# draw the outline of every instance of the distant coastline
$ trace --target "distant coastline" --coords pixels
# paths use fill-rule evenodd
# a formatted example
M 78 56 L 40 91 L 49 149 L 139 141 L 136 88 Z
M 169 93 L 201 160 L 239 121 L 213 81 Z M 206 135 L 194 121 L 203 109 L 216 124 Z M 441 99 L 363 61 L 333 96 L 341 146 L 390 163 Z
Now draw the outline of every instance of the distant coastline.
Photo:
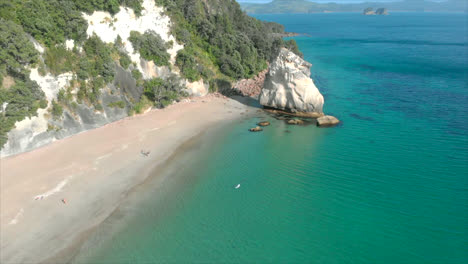
M 271 34 L 275 37 L 283 37 L 281 38 L 291 37 L 302 36 L 311 37 L 311 35 L 309 34 L 304 33 L 290 32 L 285 32 L 283 33 L 273 33 Z
M 385 2 L 384 7 L 381 2 L 377 2 L 349 3 L 320 3 L 304 0 L 273 0 L 272 2 L 266 3 L 255 3 L 241 2 L 241 8 L 249 14 L 286 14 L 284 13 L 295 14 L 322 13 L 345 12 L 361 12 L 368 7 L 375 9 L 382 7 L 387 9 L 390 12 L 439 12 L 468 13 L 468 3 L 464 0 L 448 0 L 444 2 L 436 2 L 424 0 L 415 2 L 410 0 Z

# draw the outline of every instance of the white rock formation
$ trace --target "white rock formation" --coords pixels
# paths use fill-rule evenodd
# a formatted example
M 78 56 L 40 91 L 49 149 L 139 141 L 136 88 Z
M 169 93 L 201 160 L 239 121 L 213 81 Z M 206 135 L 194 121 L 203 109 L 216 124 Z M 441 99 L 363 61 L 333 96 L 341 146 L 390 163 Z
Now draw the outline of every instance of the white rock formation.
M 325 116 L 319 117 L 317 120 L 317 126 L 332 126 L 336 125 L 341 122 L 336 118 L 337 117 L 327 115 Z
M 203 79 L 198 80 L 200 81 L 192 82 L 186 81 L 186 88 L 185 90 L 189 95 L 194 96 L 204 96 L 208 94 L 209 92 L 209 85 L 205 83 L 204 83 Z
M 37 82 L 37 83 L 45 94 L 46 98 L 49 102 L 56 98 L 59 91 L 63 88 L 67 87 L 73 77 L 73 73 L 70 72 L 58 75 L 59 76 L 54 76 L 50 74 L 46 74 L 45 76 L 41 76 L 38 71 L 38 67 L 34 69 L 31 69 L 30 75 L 30 79 Z
M 116 40 L 117 36 L 121 37 L 125 48 L 131 59 L 135 63 L 145 79 L 159 77 L 158 72 L 155 68 L 163 68 L 150 65 L 145 66 L 148 62 L 141 58 L 138 52 L 135 53 L 132 45 L 128 39 L 131 31 L 136 31 L 143 34 L 146 30 L 151 30 L 159 34 L 162 39 L 167 42 L 172 41 L 174 46 L 167 51 L 171 56 L 171 64 L 175 64 L 176 53 L 184 47 L 177 43 L 175 39 L 170 33 L 171 22 L 169 17 L 163 14 L 163 8 L 156 6 L 154 0 L 144 0 L 142 4 L 144 9 L 139 17 L 134 14 L 133 10 L 129 8 L 121 7 L 120 11 L 113 16 L 109 12 L 96 11 L 90 15 L 83 13 L 83 16 L 89 25 L 87 31 L 88 36 L 95 34 L 105 42 L 112 43 Z
M 2 113 L 6 111 L 6 106 L 7 108 L 8 104 L 7 102 L 4 102 L 1 107 L 0 112 L 1 113 Z
M 45 50 L 44 51 L 44 47 L 40 46 L 42 45 L 38 43 L 40 42 L 38 42 L 32 37 L 30 37 L 30 40 L 33 44 L 36 50 L 41 54 L 43 54 Z
M 267 75 L 264 86 L 260 94 L 259 99 L 261 105 L 300 114 L 316 116 L 323 114 L 323 110 L 324 98 L 310 77 L 310 68 L 312 65 L 287 49 L 283 48 L 276 59 L 270 65 L 270 69 Z
M 33 148 L 30 146 L 41 146 L 56 140 L 54 137 L 44 137 L 38 140 L 38 136 L 47 132 L 48 128 L 50 114 L 48 109 L 38 109 L 37 116 L 27 117 L 21 121 L 15 123 L 15 128 L 8 133 L 8 137 L 9 141 L 5 145 L 0 152 L 1 157 L 18 153 Z M 31 80 L 36 81 L 45 94 L 49 108 L 51 105 L 51 101 L 56 99 L 59 90 L 67 86 L 72 78 L 72 73 L 65 73 L 55 77 L 49 74 L 42 76 L 38 73 L 38 69 L 31 69 L 30 76 Z M 39 44 L 36 48 L 41 48 Z
M 66 40 L 65 45 L 68 50 L 73 50 L 73 49 L 75 46 L 74 40 Z
M 77 108 L 72 111 L 66 108 L 60 120 L 54 120 L 49 112 L 52 100 L 56 100 L 58 92 L 69 85 L 70 81 L 73 77 L 73 73 L 67 73 L 56 76 L 49 74 L 41 76 L 37 69 L 31 69 L 30 79 L 36 81 L 46 96 L 48 103 L 47 109 L 39 109 L 36 116 L 28 117 L 21 121 L 15 123 L 15 127 L 8 134 L 8 141 L 0 150 L 0 157 L 10 156 L 37 148 L 59 139 L 63 138 L 119 120 L 127 116 L 130 109 L 128 104 L 123 108 L 110 107 L 109 103 L 120 101 L 128 102 L 138 100 L 141 95 L 141 87 L 137 87 L 131 73 L 118 67 L 115 81 L 117 85 L 109 84 L 106 89 L 102 89 L 99 99 L 104 109 L 100 111 L 95 111 L 94 107 L 86 104 L 78 104 Z M 83 12 L 83 16 L 88 23 L 87 35 L 91 37 L 94 33 L 106 43 L 113 43 L 119 35 L 122 39 L 125 50 L 142 74 L 144 79 L 148 79 L 156 77 L 166 77 L 173 73 L 178 74 L 177 69 L 174 65 L 177 52 L 183 48 L 170 33 L 171 21 L 169 17 L 163 14 L 163 8 L 156 6 L 154 0 L 143 0 L 142 5 L 144 9 L 139 17 L 135 16 L 133 10 L 121 6 L 119 12 L 113 16 L 107 12 L 95 12 L 89 16 Z M 139 52 L 135 52 L 132 45 L 128 39 L 132 30 L 143 34 L 146 30 L 151 30 L 157 33 L 166 42 L 173 41 L 173 47 L 167 51 L 171 56 L 170 62 L 173 67 L 158 67 L 151 61 L 147 61 L 140 57 Z M 192 83 L 186 82 L 187 86 L 186 92 L 194 96 L 202 96 L 207 94 L 209 87 L 202 81 Z M 42 56 L 45 50 L 38 42 L 31 37 L 31 41 Z M 75 45 L 74 40 L 66 40 L 66 49 L 73 49 Z M 5 111 L 7 104 L 2 104 L 0 108 L 0 114 Z M 77 45 L 77 49 L 83 48 Z

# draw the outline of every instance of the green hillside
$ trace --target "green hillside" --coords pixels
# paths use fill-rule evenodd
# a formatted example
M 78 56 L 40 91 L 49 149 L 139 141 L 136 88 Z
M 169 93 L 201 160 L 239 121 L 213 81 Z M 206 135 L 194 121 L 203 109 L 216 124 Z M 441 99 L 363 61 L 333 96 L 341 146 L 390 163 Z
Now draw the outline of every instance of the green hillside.
M 49 73 L 53 75 L 69 72 L 74 74 L 71 86 L 67 91 L 62 91 L 57 101 L 52 102 L 51 115 L 60 117 L 64 108 L 71 109 L 76 108 L 76 103 L 89 105 L 98 111 L 103 110 L 99 97 L 101 89 L 113 81 L 117 65 L 131 71 L 139 86 L 145 88 L 145 104 L 149 99 L 156 107 L 162 107 L 182 95 L 180 85 L 167 84 L 174 79 L 142 81 L 140 72 L 131 67 L 129 56 L 121 47 L 122 39 L 118 39 L 112 44 L 105 43 L 97 36 L 88 37 L 86 33 L 88 25 L 81 12 L 89 13 L 97 10 L 117 14 L 121 6 L 132 8 L 137 16 L 142 13 L 142 0 L 0 0 L 0 84 L 0 147 L 7 141 L 7 134 L 14 126 L 15 122 L 36 114 L 38 108 L 47 108 L 47 102 L 43 93 L 38 84 L 29 78 L 30 69 L 38 67 L 42 75 Z M 237 2 L 228 0 L 155 0 L 158 5 L 164 6 L 173 23 L 172 33 L 185 48 L 177 54 L 176 63 L 183 77 L 191 81 L 203 79 L 210 84 L 210 90 L 217 90 L 220 83 L 226 84 L 238 79 L 251 77 L 267 67 L 267 62 L 276 55 L 281 46 L 286 45 L 281 38 L 270 33 L 281 33 L 284 29 L 281 25 L 261 22 L 243 12 Z M 154 61 L 156 65 L 166 65 L 170 67 L 167 49 L 173 44 L 164 42 L 158 35 L 150 31 L 141 34 L 133 31 L 130 40 L 135 50 L 138 50 L 143 58 Z M 41 57 L 33 44 L 33 39 L 46 49 Z M 75 49 L 69 50 L 64 46 L 67 39 L 75 40 Z M 135 112 L 139 112 L 141 105 L 136 104 Z M 77 90 L 76 99 L 71 89 Z M 288 47 L 295 43 L 287 43 Z

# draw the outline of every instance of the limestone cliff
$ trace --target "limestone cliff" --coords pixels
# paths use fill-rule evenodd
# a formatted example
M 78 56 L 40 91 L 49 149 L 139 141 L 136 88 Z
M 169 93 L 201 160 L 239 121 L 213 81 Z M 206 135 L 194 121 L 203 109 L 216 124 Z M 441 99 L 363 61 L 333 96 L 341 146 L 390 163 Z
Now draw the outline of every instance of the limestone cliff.
M 95 105 L 85 102 L 80 102 L 77 98 L 78 90 L 70 83 L 76 76 L 75 72 L 65 73 L 55 76 L 48 72 L 43 73 L 37 68 L 31 68 L 29 78 L 37 83 L 46 96 L 48 107 L 44 109 L 39 109 L 36 116 L 31 116 L 15 123 L 15 127 L 7 133 L 8 140 L 0 152 L 1 157 L 13 155 L 32 150 L 57 140 L 125 118 L 131 113 L 133 107 L 140 99 L 143 92 L 143 88 L 132 74 L 133 69 L 141 72 L 143 80 L 159 77 L 164 79 L 171 75 L 179 75 L 175 66 L 175 58 L 178 51 L 184 48 L 170 33 L 171 19 L 163 13 L 163 8 L 156 6 L 154 0 L 142 0 L 142 13 L 138 17 L 132 9 L 121 7 L 119 12 L 112 15 L 108 12 L 96 11 L 91 14 L 82 13 L 83 18 L 88 22 L 87 33 L 89 37 L 96 35 L 105 43 L 113 44 L 119 36 L 122 40 L 122 50 L 131 60 L 131 64 L 126 70 L 116 63 L 114 80 L 101 89 L 96 99 L 103 108 L 97 110 Z M 170 66 L 157 66 L 151 61 L 146 60 L 141 57 L 139 52 L 134 50 L 129 40 L 130 32 L 135 31 L 143 34 L 146 30 L 151 30 L 157 33 L 163 41 L 172 43 L 172 47 L 167 51 L 170 55 Z M 58 91 L 68 89 L 71 93 L 71 98 L 68 106 L 63 106 L 63 111 L 57 118 L 52 115 L 52 102 L 58 101 Z M 183 80 L 187 87 L 186 92 L 190 95 L 199 96 L 207 94 L 208 90 L 207 84 L 201 80 L 193 83 Z M 40 55 L 40 60 L 44 62 L 45 54 L 45 48 L 31 37 L 34 46 Z M 83 49 L 71 40 L 66 40 L 66 49 Z
M 265 83 L 259 97 L 260 104 L 266 107 L 287 111 L 298 115 L 320 117 L 323 113 L 324 98 L 310 77 L 310 69 L 312 65 L 301 58 L 289 50 L 282 48 L 278 56 L 270 65 L 270 69 L 266 77 Z
M 0 18 L 0 46 L 3 51 L 0 58 L 0 158 L 32 150 L 59 139 L 107 124 L 134 114 L 144 113 L 152 107 L 162 108 L 175 102 L 186 96 L 204 96 L 210 91 L 233 93 L 233 83 L 237 82 L 249 88 L 247 94 L 257 94 L 263 81 L 262 77 L 249 81 L 266 69 L 269 62 L 285 44 L 280 37 L 270 33 L 282 33 L 285 28 L 275 23 L 263 23 L 245 14 L 235 0 L 203 0 L 183 1 L 161 0 L 111 0 L 89 1 L 67 0 L 37 0 L 33 1 L 18 1 L 13 4 L 0 5 L 0 13 L 5 15 Z

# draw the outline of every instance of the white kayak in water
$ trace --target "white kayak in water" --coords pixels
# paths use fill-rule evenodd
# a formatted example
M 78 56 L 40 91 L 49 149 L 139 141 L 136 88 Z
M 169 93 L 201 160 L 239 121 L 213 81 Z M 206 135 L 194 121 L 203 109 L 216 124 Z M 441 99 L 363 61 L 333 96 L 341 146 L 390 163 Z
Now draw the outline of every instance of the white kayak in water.
M 241 185 L 239 184 L 234 188 L 236 189 L 240 188 Z

